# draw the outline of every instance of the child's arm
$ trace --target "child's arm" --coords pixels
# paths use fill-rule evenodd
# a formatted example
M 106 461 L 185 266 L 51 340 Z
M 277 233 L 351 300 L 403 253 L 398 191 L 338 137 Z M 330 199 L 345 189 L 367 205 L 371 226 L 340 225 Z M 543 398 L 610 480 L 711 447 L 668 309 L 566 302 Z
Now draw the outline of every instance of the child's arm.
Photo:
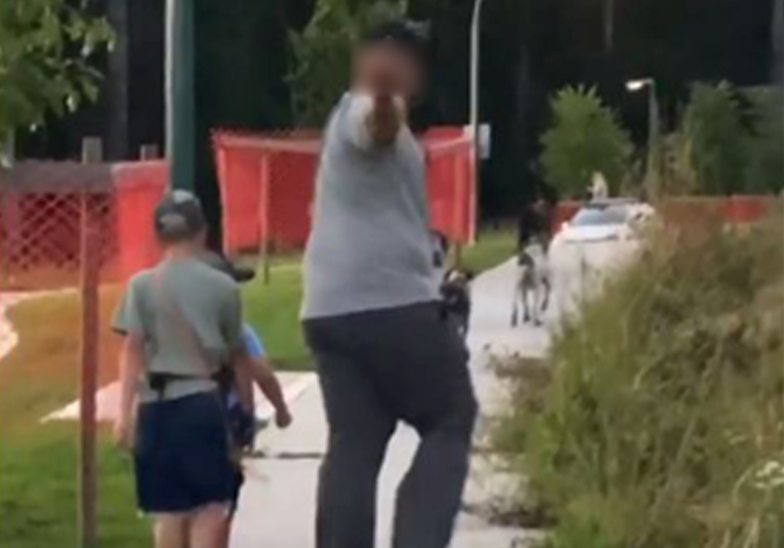
M 136 336 L 127 336 L 124 340 L 120 358 L 120 404 L 119 415 L 114 425 L 114 440 L 119 447 L 130 450 L 133 445 L 133 434 L 136 411 L 136 387 L 142 367 L 142 341 Z
M 129 284 L 126 292 L 115 314 L 112 324 L 113 330 L 123 337 L 119 366 L 120 386 L 120 403 L 113 430 L 114 441 L 121 448 L 130 450 L 133 446 L 136 414 L 138 382 L 143 371 L 145 357 L 144 353 L 145 323 L 139 303 L 139 278 L 133 278 Z
M 292 420 L 291 415 L 284 397 L 282 389 L 268 359 L 264 357 L 254 359 L 247 355 L 242 359 L 238 361 L 238 373 L 240 378 L 252 379 L 259 387 L 264 395 L 270 402 L 273 406 L 276 412 L 276 423 L 281 429 L 289 426 Z
M 251 360 L 252 358 L 243 352 L 240 356 L 236 358 L 236 362 L 234 370 L 235 384 L 238 398 L 244 410 L 253 416 L 255 408 L 255 398 L 253 390 L 253 379 L 250 375 L 250 368 L 242 366 L 241 362 L 245 360 Z

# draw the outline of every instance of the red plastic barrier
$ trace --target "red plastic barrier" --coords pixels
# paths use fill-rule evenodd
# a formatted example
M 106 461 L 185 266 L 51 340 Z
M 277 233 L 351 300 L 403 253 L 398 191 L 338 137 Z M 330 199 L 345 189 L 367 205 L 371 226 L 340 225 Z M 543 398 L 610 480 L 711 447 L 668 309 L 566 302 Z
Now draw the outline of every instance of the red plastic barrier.
M 91 256 L 96 261 L 103 281 L 122 281 L 139 270 L 153 264 L 160 254 L 153 232 L 152 214 L 167 185 L 168 175 L 165 162 L 148 162 L 121 164 L 82 164 L 70 162 L 29 161 L 22 162 L 0 175 L 0 287 L 16 289 L 38 289 L 73 286 L 78 282 L 81 269 L 82 231 L 86 221 L 96 232 Z
M 767 215 L 772 202 L 771 198 L 763 196 L 733 196 L 727 200 L 727 202 L 724 213 L 728 222 L 737 224 L 758 222 Z
M 154 234 L 153 213 L 168 186 L 169 175 L 168 166 L 165 161 L 152 161 L 115 164 L 112 171 L 116 193 L 116 225 L 119 271 L 121 279 L 126 279 L 140 270 L 154 265 L 160 257 L 160 250 Z
M 552 220 L 551 232 L 554 234 L 561 230 L 563 224 L 571 220 L 571 219 L 582 206 L 582 202 L 570 201 L 564 201 L 557 204 Z
M 224 250 L 229 253 L 259 250 L 262 242 L 268 242 L 278 250 L 302 247 L 307 240 L 311 222 L 310 216 L 321 140 L 313 133 L 260 135 L 242 134 L 220 131 L 213 136 L 223 208 Z M 470 160 L 471 152 L 470 141 L 465 138 L 462 128 L 438 128 L 423 135 L 422 142 L 426 157 L 432 226 L 454 242 L 466 243 L 474 238 L 473 181 Z

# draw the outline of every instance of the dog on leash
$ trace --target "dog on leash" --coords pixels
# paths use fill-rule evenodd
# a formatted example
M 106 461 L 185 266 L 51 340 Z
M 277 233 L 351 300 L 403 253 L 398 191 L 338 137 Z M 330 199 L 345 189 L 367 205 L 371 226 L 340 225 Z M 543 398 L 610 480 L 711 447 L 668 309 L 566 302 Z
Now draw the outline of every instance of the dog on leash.
M 434 247 L 433 265 L 439 286 L 442 314 L 445 320 L 454 323 L 460 335 L 466 338 L 469 328 L 471 309 L 471 286 L 474 276 L 473 272 L 456 267 L 448 267 L 447 265 L 450 248 L 449 240 L 445 235 L 437 231 L 432 231 Z
M 542 242 L 535 241 L 530 243 L 523 249 L 518 257 L 518 275 L 514 290 L 511 326 L 516 327 L 519 322 L 519 309 L 522 305 L 523 313 L 523 323 L 532 322 L 536 326 L 542 325 L 541 314 L 548 310 L 551 290 L 551 285 L 545 247 Z
M 475 275 L 470 271 L 451 268 L 445 274 L 440 289 L 444 313 L 448 320 L 454 321 L 460 335 L 466 339 L 469 329 L 471 310 L 471 283 Z

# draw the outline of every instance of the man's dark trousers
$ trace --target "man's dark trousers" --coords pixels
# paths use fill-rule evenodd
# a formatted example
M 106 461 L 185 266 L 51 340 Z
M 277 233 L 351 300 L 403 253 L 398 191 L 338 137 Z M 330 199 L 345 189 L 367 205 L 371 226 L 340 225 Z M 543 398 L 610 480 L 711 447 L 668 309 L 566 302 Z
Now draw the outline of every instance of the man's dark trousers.
M 411 467 L 398 490 L 394 526 L 393 548 L 444 548 L 449 545 L 468 470 L 472 434 L 477 408 L 468 368 L 468 353 L 462 340 L 450 322 L 446 321 L 437 302 L 304 321 L 304 331 L 317 363 L 329 427 L 329 446 L 321 471 L 318 497 L 317 548 L 370 548 L 374 546 L 377 482 L 387 446 L 399 420 L 414 427 L 420 436 L 421 442 Z

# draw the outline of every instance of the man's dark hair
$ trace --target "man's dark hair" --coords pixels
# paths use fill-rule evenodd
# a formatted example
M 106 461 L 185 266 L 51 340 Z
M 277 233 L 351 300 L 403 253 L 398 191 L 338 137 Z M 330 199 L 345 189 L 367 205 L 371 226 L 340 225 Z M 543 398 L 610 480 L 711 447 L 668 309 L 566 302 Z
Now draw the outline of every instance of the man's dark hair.
M 406 51 L 412 58 L 424 68 L 428 65 L 429 57 L 429 46 L 425 31 L 423 27 L 407 20 L 398 19 L 383 22 L 369 29 L 361 38 L 359 44 L 360 49 L 368 48 L 387 43 Z

